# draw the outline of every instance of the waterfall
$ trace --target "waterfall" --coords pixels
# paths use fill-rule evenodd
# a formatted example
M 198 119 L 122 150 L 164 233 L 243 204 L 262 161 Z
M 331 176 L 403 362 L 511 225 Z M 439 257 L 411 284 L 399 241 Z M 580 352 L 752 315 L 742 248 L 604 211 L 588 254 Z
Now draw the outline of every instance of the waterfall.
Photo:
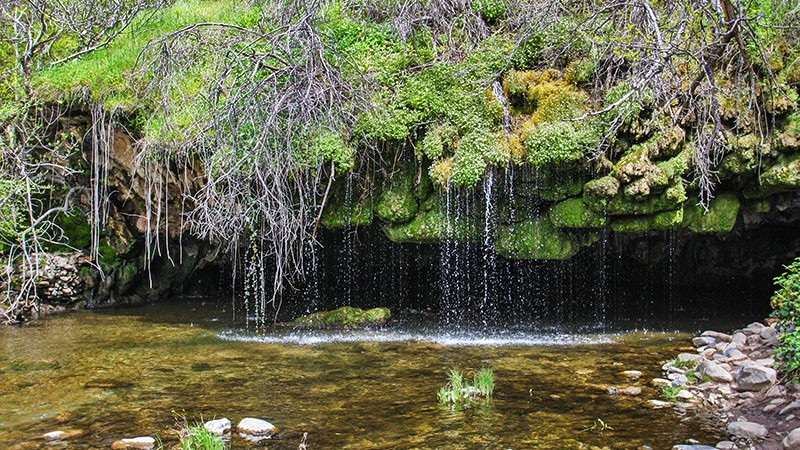
M 503 115 L 502 120 L 502 124 L 505 131 L 509 133 L 511 126 L 511 117 L 507 99 L 504 92 L 502 85 L 499 81 L 494 81 L 492 85 L 492 92 L 494 97 L 500 104 L 502 108 Z

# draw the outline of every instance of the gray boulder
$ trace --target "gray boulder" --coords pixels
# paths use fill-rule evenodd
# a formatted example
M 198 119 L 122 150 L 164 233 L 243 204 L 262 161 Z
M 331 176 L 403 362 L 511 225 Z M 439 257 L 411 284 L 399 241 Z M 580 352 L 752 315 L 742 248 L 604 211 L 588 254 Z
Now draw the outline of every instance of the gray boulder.
M 728 433 L 737 437 L 753 439 L 760 439 L 766 437 L 768 433 L 768 431 L 766 427 L 760 424 L 753 422 L 732 422 L 728 424 L 727 429 Z
M 719 382 L 730 383 L 733 379 L 732 375 L 724 368 L 718 364 L 714 362 L 710 361 L 704 361 L 696 368 L 699 374 L 708 376 L 711 380 Z
M 744 365 L 740 366 L 736 373 L 735 378 L 737 389 L 741 391 L 760 391 L 773 385 L 777 379 L 777 373 L 774 369 L 754 364 L 750 365 Z

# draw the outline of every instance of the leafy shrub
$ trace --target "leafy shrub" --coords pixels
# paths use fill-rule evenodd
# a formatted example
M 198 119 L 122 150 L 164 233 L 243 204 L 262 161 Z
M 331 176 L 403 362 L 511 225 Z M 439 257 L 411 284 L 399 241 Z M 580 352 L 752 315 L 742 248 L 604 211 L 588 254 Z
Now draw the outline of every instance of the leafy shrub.
M 775 284 L 778 288 L 771 298 L 771 304 L 774 309 L 772 316 L 778 319 L 776 327 L 779 332 L 779 340 L 781 344 L 775 355 L 778 362 L 778 368 L 788 378 L 796 382 L 800 377 L 800 256 L 789 265 L 785 267 L 786 271 L 774 279 Z
M 504 18 L 507 10 L 507 4 L 502 0 L 475 0 L 473 3 L 473 8 L 478 15 L 488 23 L 494 23 Z

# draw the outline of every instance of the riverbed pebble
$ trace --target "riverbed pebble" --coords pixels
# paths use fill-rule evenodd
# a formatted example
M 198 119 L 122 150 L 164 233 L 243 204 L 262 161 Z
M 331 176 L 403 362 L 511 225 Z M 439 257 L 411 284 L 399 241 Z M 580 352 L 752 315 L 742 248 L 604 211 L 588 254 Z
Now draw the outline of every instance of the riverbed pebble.
M 113 442 L 111 448 L 114 450 L 151 450 L 155 448 L 156 440 L 151 437 L 136 437 L 134 438 L 124 438 Z

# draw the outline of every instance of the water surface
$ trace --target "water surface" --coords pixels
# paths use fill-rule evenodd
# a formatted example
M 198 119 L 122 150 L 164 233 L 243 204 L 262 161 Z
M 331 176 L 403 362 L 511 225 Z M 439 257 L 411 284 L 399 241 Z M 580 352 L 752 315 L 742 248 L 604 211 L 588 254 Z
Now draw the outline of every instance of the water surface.
M 653 410 L 646 401 L 659 395 L 647 382 L 660 374 L 660 364 L 688 345 L 689 334 L 631 332 L 608 334 L 526 330 L 459 333 L 402 327 L 370 332 L 309 334 L 285 330 L 263 333 L 245 333 L 231 329 L 225 303 L 201 305 L 196 299 L 124 310 L 77 313 L 53 317 L 29 326 L 0 329 L 0 448 L 51 448 L 39 436 L 57 429 L 78 429 L 82 433 L 63 448 L 107 448 L 113 440 L 128 436 L 159 435 L 168 447 L 177 441 L 171 432 L 177 415 L 185 414 L 190 420 L 228 417 L 234 422 L 246 416 L 265 418 L 280 428 L 279 438 L 265 445 L 273 449 L 297 449 L 303 433 L 308 433 L 308 449 L 579 449 L 589 445 L 630 450 L 646 444 L 657 450 L 691 438 L 714 444 L 719 436 L 703 416 L 675 409 Z M 436 394 L 451 367 L 469 372 L 486 366 L 495 369 L 496 391 L 492 401 L 455 411 L 437 404 Z M 604 388 L 638 385 L 644 389 L 641 397 L 608 396 Z M 629 368 L 644 371 L 644 380 L 630 382 L 618 373 Z M 588 430 L 599 418 L 614 429 L 600 433 Z M 247 444 L 235 438 L 233 448 L 249 448 Z

